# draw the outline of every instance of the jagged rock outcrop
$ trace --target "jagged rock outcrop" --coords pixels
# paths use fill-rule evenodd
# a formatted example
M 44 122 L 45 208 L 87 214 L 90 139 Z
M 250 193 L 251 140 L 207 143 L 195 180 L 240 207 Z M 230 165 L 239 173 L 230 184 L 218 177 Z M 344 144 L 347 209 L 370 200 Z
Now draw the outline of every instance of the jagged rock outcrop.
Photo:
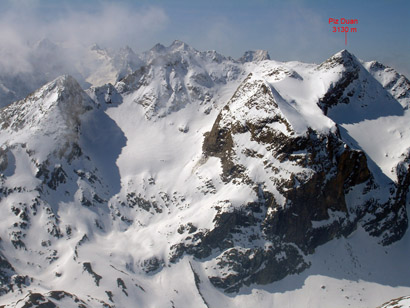
M 246 51 L 242 57 L 237 60 L 242 63 L 251 62 L 258 62 L 271 59 L 268 52 L 265 50 L 256 50 L 252 51 Z
M 379 308 L 407 308 L 410 302 L 410 296 L 401 296 L 403 297 L 396 298 L 389 301 L 380 306 L 376 307 Z
M 407 218 L 404 204 L 399 205 L 394 201 L 383 204 L 373 201 L 364 201 L 353 210 L 346 202 L 346 195 L 358 187 L 364 185 L 360 193 L 369 196 L 378 190 L 372 187 L 373 179 L 363 152 L 352 149 L 343 142 L 337 133 L 322 134 L 308 129 L 304 135 L 297 135 L 281 111 L 270 86 L 261 78 L 249 75 L 235 93 L 231 99 L 218 115 L 210 132 L 206 134 L 203 145 L 203 153 L 205 157 L 219 157 L 222 167 L 221 178 L 228 183 L 251 185 L 259 196 L 259 202 L 244 204 L 240 210 L 225 212 L 221 210 L 214 218 L 214 228 L 206 232 L 198 232 L 193 234 L 192 244 L 175 246 L 173 258 L 177 258 L 185 252 L 200 258 L 207 258 L 215 249 L 221 252 L 221 256 L 217 258 L 220 270 L 230 272 L 227 276 L 209 277 L 214 286 L 222 287 L 228 292 L 237 291 L 242 284 L 259 283 L 269 283 L 304 269 L 309 265 L 304 262 L 303 254 L 312 254 L 316 247 L 340 236 L 347 236 L 356 229 L 358 223 L 362 224 L 372 235 L 379 236 L 387 230 L 392 231 L 390 235 L 383 238 L 382 243 L 388 244 L 397 240 L 403 235 L 407 227 Z M 249 175 L 253 172 L 243 162 L 242 156 L 255 158 L 270 177 L 271 184 L 254 182 Z M 241 233 L 251 226 L 255 232 L 247 239 L 249 243 L 253 243 L 253 236 L 272 245 L 269 249 L 245 248 L 242 242 L 237 242 L 232 234 Z M 242 147 L 254 143 L 258 145 L 260 154 L 256 151 Z M 281 251 L 286 251 L 285 257 L 278 259 L 272 258 Z M 263 187 L 275 187 L 273 191 Z M 359 222 L 366 214 L 366 220 Z M 241 270 L 239 264 L 245 264 Z
M 340 66 L 344 68 L 339 79 L 333 84 L 331 86 L 327 92 L 319 101 L 318 105 L 323 111 L 325 115 L 328 113 L 328 109 L 340 103 L 348 104 L 350 100 L 349 97 L 353 95 L 353 93 L 348 92 L 347 96 L 344 96 L 345 91 L 350 84 L 359 78 L 360 64 L 354 55 L 350 54 L 347 50 L 343 50 L 327 60 L 318 66 L 317 70 L 329 70 Z
M 94 307 L 109 308 L 114 307 L 109 304 L 103 301 L 90 297 L 86 299 L 81 299 L 74 295 L 64 291 L 52 291 L 44 294 L 38 293 L 30 293 L 26 295 L 23 299 L 14 305 L 4 305 L 0 307 L 4 308 L 21 307 L 25 308 L 32 307 L 57 308 L 62 306 L 67 307 L 76 307 L 83 308 Z
M 143 106 L 146 111 L 145 115 L 149 119 L 165 116 L 170 113 L 179 111 L 191 103 L 202 105 L 205 113 L 209 113 L 215 102 L 215 92 L 220 86 L 239 79 L 244 72 L 233 60 L 228 59 L 213 51 L 207 52 L 200 52 L 180 41 L 174 41 L 168 48 L 158 44 L 145 55 L 146 64 L 124 78 L 116 84 L 116 88 L 120 94 L 134 93 L 134 101 Z M 217 62 L 221 66 L 214 66 Z

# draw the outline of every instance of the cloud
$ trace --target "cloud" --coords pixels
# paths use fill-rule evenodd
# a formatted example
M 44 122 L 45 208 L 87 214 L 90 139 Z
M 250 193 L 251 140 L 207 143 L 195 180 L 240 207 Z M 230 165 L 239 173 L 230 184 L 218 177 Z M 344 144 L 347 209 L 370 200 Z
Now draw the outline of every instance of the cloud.
M 168 22 L 168 17 L 163 9 L 156 7 L 148 7 L 140 9 L 122 4 L 103 2 L 99 1 L 97 6 L 76 6 L 75 11 L 72 5 L 51 6 L 47 7 L 39 1 L 18 0 L 5 2 L 0 9 L 0 74 L 27 72 L 32 69 L 31 59 L 33 46 L 41 39 L 47 38 L 56 43 L 64 45 L 72 54 L 67 61 L 80 57 L 82 52 L 92 44 L 96 43 L 104 47 L 116 48 L 128 45 L 136 49 L 140 45 L 144 46 L 151 41 L 152 36 L 164 30 Z
M 7 74 L 11 75 L 17 73 L 23 73 L 28 72 L 32 70 L 31 64 L 29 60 L 30 56 L 30 49 L 23 37 L 11 27 L 5 27 L 4 25 L 0 25 L 1 30 L 0 33 L 0 74 Z
M 50 25 L 53 27 L 47 27 L 47 34 L 52 40 L 57 41 L 61 39 L 67 42 L 78 42 L 84 44 L 88 44 L 97 43 L 106 46 L 117 47 L 126 45 L 131 43 L 136 45 L 139 40 L 144 41 L 153 34 L 165 28 L 168 19 L 165 13 L 162 9 L 153 7 L 138 11 L 133 10 L 126 7 L 112 4 L 102 6 L 98 11 L 91 13 L 70 11 L 66 18 L 61 18 Z

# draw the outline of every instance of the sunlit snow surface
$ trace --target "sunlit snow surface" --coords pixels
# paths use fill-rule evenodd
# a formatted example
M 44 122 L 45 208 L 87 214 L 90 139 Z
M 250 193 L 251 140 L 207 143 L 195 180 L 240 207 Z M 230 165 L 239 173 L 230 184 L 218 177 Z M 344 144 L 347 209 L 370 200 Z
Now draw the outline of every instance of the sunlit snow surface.
M 376 175 L 388 183 L 388 178 L 396 180 L 395 165 L 404 159 L 410 145 L 409 111 L 395 105 L 384 110 L 384 99 L 376 97 L 383 86 L 371 82 L 368 97 L 363 97 L 362 106 L 372 102 L 375 106 L 356 107 L 365 111 L 353 115 L 349 105 L 333 107 L 326 117 L 316 102 L 339 77 L 341 67 L 318 72 L 315 65 L 296 62 L 282 63 L 268 60 L 243 64 L 227 59 L 218 64 L 218 55 L 210 53 L 214 61 L 197 54 L 191 58 L 181 57 L 190 62 L 188 74 L 181 68 L 168 74 L 168 85 L 159 76 L 164 73 L 160 66 L 152 68 L 153 79 L 148 81 L 148 86 L 135 91 L 124 92 L 120 103 L 90 105 L 93 109 L 79 115 L 82 122 L 81 133 L 76 141 L 90 160 L 63 163 L 63 168 L 70 171 L 67 182 L 55 191 L 45 189 L 44 200 L 50 206 L 39 206 L 24 240 L 28 250 L 17 249 L 7 240 L 0 240 L 0 251 L 13 265 L 15 271 L 34 278 L 23 294 L 16 290 L 0 297 L 0 305 L 7 307 L 21 307 L 20 299 L 27 295 L 27 290 L 44 294 L 52 290 L 63 290 L 75 295 L 92 307 L 102 307 L 100 299 L 116 307 L 313 307 L 376 307 L 391 299 L 410 294 L 410 268 L 407 264 L 410 253 L 410 235 L 385 248 L 360 228 L 346 238 L 337 239 L 317 248 L 314 255 L 305 256 L 311 267 L 298 275 L 291 275 L 280 281 L 265 286 L 255 285 L 241 288 L 238 294 L 226 294 L 209 283 L 208 276 L 215 266 L 215 255 L 201 261 L 187 255 L 175 264 L 168 261 L 171 246 L 185 240 L 175 229 L 190 222 L 200 230 L 213 227 L 216 206 L 232 209 L 257 199 L 256 193 L 247 185 L 221 182 L 221 161 L 215 157 L 203 158 L 202 147 L 205 133 L 210 131 L 218 114 L 248 75 L 252 73 L 252 80 L 269 85 L 281 114 L 288 120 L 296 134 L 303 135 L 309 127 L 319 132 L 336 132 L 338 122 L 342 139 L 354 148 L 363 149 L 374 164 L 369 166 Z M 6 130 L 0 136 L 3 144 L 12 145 L 8 168 L 4 172 L 3 187 L 25 187 L 24 191 L 12 194 L 1 201 L 2 223 L 0 227 L 0 239 L 8 239 L 18 218 L 10 211 L 11 205 L 29 204 L 39 196 L 36 164 L 45 161 L 47 156 L 73 135 L 63 111 L 53 107 L 55 91 L 41 100 L 42 108 L 50 107 L 50 113 L 38 114 L 35 107 L 28 116 L 32 125 L 17 132 Z M 158 102 L 154 100 L 170 89 L 185 88 L 192 82 L 189 76 L 199 76 L 200 90 L 212 97 L 202 105 L 203 98 L 181 96 Z M 119 202 L 126 199 L 131 192 L 138 192 L 143 199 L 157 202 L 162 211 L 156 213 L 122 208 Z M 270 183 L 269 176 L 254 160 L 239 155 L 238 160 L 247 165 L 251 176 L 257 182 Z M 81 198 L 95 192 L 106 201 L 102 207 L 86 207 L 80 204 Z M 75 176 L 74 171 L 94 171 L 104 181 L 91 184 Z M 51 237 L 47 228 L 56 220 L 64 233 L 62 238 Z M 163 262 L 156 271 L 146 273 L 146 260 L 159 260 Z M 141 102 L 148 98 L 157 103 L 157 114 Z M 89 261 L 93 272 L 102 277 L 97 282 L 83 267 Z M 258 144 L 245 144 L 263 156 L 267 150 Z M 234 140 L 238 149 L 250 138 L 244 134 Z M 189 55 L 193 51 L 177 42 L 173 48 Z M 132 224 L 113 218 L 117 210 L 129 218 Z M 205 183 L 211 183 L 215 192 L 204 194 Z M 178 101 L 182 105 L 173 112 L 171 103 Z M 214 80 L 202 79 L 204 71 L 213 76 Z M 22 145 L 37 151 L 30 156 Z M 106 291 L 111 292 L 115 304 L 110 302 Z M 399 104 L 391 96 L 386 101 Z M 71 234 L 63 229 L 72 225 Z M 67 301 L 66 307 L 72 307 L 73 301 Z

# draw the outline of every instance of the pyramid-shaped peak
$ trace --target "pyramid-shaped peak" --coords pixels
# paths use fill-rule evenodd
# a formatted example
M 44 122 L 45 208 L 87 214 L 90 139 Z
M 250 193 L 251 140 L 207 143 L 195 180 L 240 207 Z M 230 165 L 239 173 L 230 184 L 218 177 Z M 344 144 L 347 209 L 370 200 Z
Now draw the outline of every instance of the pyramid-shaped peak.
M 49 134 L 59 134 L 63 135 L 72 134 L 80 121 L 78 116 L 92 109 L 94 104 L 89 96 L 83 90 L 75 79 L 69 75 L 63 75 L 48 83 L 23 100 L 15 102 L 3 109 L 0 122 L 4 122 L 7 118 L 7 125 L 3 124 L 3 128 L 11 127 L 12 131 L 25 130 L 34 128 Z
M 344 56 L 352 56 L 352 54 L 346 49 L 342 49 L 342 50 L 336 53 L 335 56 L 337 55 Z
M 185 42 L 178 40 L 174 40 L 170 46 L 171 47 L 183 47 L 188 46 Z
M 351 53 L 347 50 L 345 49 L 343 49 L 331 57 L 330 59 L 332 59 L 345 66 L 357 65 L 360 64 L 360 61 Z
M 318 69 L 327 68 L 331 68 L 336 67 L 341 65 L 347 69 L 358 69 L 361 65 L 360 61 L 351 53 L 348 50 L 344 49 L 335 54 L 331 57 L 322 63 L 318 66 Z
M 249 62 L 258 62 L 271 59 L 269 54 L 268 51 L 264 50 L 254 50 L 250 51 L 246 51 L 242 57 L 237 60 L 242 63 Z
M 77 90 L 81 92 L 83 91 L 83 90 L 75 78 L 70 75 L 66 74 L 58 77 L 49 83 L 45 86 L 49 89 L 52 89 L 56 87 L 61 90 L 68 89 L 73 90 Z
M 103 50 L 103 48 L 101 48 L 97 43 L 93 43 L 95 44 L 91 45 L 90 50 L 97 51 Z
M 26 100 L 33 101 L 33 100 L 41 104 L 45 104 L 49 106 L 48 108 L 52 106 L 66 106 L 62 109 L 70 108 L 68 106 L 72 106 L 77 105 L 86 108 L 86 106 L 91 107 L 91 100 L 86 94 L 79 84 L 76 79 L 69 75 L 62 75 L 53 80 L 42 87 L 29 96 Z M 58 94 L 55 98 L 51 99 L 44 99 L 47 97 L 51 98 L 54 94 Z
M 132 48 L 127 45 L 126 47 L 123 47 L 119 49 L 118 53 L 115 54 L 116 59 L 117 58 L 120 57 L 128 59 L 128 61 L 132 61 L 132 59 L 138 58 L 138 56 L 134 51 Z
M 174 40 L 172 44 L 167 48 L 172 51 L 195 51 L 195 49 L 190 46 L 186 43 L 182 41 L 178 40 Z
M 43 38 L 45 39 L 42 39 L 36 43 L 36 48 L 42 50 L 53 50 L 58 47 L 57 44 L 56 44 L 47 38 Z
M 356 57 L 346 49 L 344 49 L 340 51 L 333 56 L 334 57 L 336 57 L 346 59 L 355 59 Z
M 132 54 L 135 54 L 134 50 L 128 45 L 127 45 L 124 47 L 120 48 L 120 51 L 125 52 Z
M 165 51 L 166 49 L 167 48 L 163 45 L 159 43 L 158 43 L 150 49 L 150 51 L 158 53 L 161 53 Z

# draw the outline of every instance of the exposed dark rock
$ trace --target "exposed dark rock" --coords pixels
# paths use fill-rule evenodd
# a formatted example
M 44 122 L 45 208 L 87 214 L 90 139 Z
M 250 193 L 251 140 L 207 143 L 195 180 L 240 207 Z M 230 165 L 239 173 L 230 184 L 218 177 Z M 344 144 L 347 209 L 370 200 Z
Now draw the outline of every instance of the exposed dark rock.
M 408 306 L 407 302 L 410 300 L 410 296 L 401 296 L 403 297 L 396 298 L 389 301 L 376 308 L 404 308 L 407 304 Z
M 127 197 L 127 205 L 133 209 L 136 205 L 137 206 L 148 212 L 152 209 L 157 213 L 161 213 L 163 211 L 162 210 L 155 201 L 151 202 L 142 198 L 140 194 L 138 195 L 134 192 L 132 192 L 127 194 L 126 199 Z
M 394 204 L 394 209 L 397 209 L 396 210 L 405 206 L 406 202 L 407 193 L 408 193 L 410 185 L 410 153 L 408 153 L 405 159 L 401 162 L 399 164 L 396 169 L 396 173 L 398 178 L 396 194 Z
M 83 195 L 82 196 L 80 200 L 81 205 L 85 206 L 86 207 L 92 207 L 93 205 L 93 203 Z
M 116 105 L 122 103 L 122 97 L 118 92 L 117 90 L 113 85 L 109 83 L 99 87 L 93 87 L 86 91 L 90 94 L 91 98 L 92 97 L 104 108 L 108 107 L 105 105 Z
M 229 293 L 239 291 L 240 287 L 244 284 L 248 286 L 253 283 L 262 284 L 266 284 L 283 279 L 287 275 L 301 272 L 309 266 L 304 260 L 303 257 L 295 246 L 287 244 L 280 244 L 276 247 L 271 246 L 266 249 L 258 248 L 254 249 L 234 248 L 228 249 L 219 257 L 217 257 L 217 264 L 222 271 L 222 275 L 217 277 L 210 277 L 210 281 L 216 286 L 224 289 Z
M 251 209 L 255 207 L 251 203 L 248 208 L 250 211 L 235 210 L 231 212 L 224 212 L 220 211 L 214 218 L 215 227 L 210 230 L 195 230 L 189 236 L 185 244 L 181 243 L 172 246 L 171 251 L 170 262 L 176 262 L 185 253 L 193 255 L 200 259 L 208 257 L 212 252 L 215 249 L 222 251 L 233 247 L 234 243 L 232 235 L 236 233 L 242 233 L 241 228 L 245 228 L 251 226 L 255 226 L 258 221 L 253 214 L 258 211 L 254 209 Z
M 368 201 L 367 212 L 371 212 L 373 214 L 364 222 L 364 228 L 372 235 L 381 238 L 380 241 L 383 245 L 388 245 L 401 239 L 405 233 L 408 227 L 408 215 L 406 211 L 407 197 L 409 191 L 410 181 L 410 155 L 408 154 L 404 160 L 397 165 L 396 172 L 398 179 L 394 192 L 388 202 L 380 206 L 374 199 Z
M 79 308 L 83 308 L 94 307 L 94 305 L 89 302 L 98 303 L 101 307 L 108 308 L 112 308 L 112 306 L 100 300 L 95 299 L 90 296 L 89 295 L 86 301 L 79 298 L 75 295 L 64 291 L 51 291 L 45 294 L 37 293 L 31 293 L 27 294 L 24 298 L 19 301 L 19 307 L 30 308 L 53 308 L 64 307 L 64 305 L 67 305 L 67 301 L 69 301 L 76 305 Z M 65 300 L 62 302 L 60 301 Z
M 21 289 L 25 286 L 30 285 L 30 280 L 28 276 L 23 276 L 17 274 L 14 268 L 4 256 L 0 252 L 0 296 L 1 296 L 11 291 L 12 292 L 16 291 L 16 289 Z
M 151 258 L 144 260 L 141 265 L 142 269 L 147 273 L 153 273 L 160 269 L 164 266 L 164 261 L 155 257 L 151 257 Z
M 355 57 L 347 51 L 343 49 L 343 51 L 330 58 L 318 66 L 317 69 L 320 70 L 332 68 L 336 66 L 343 66 L 344 70 L 341 76 L 336 83 L 332 84 L 329 89 L 321 99 L 319 99 L 318 105 L 323 111 L 326 116 L 328 109 L 340 103 L 348 104 L 350 95 L 344 96 L 343 95 L 347 87 L 355 80 L 359 79 L 359 73 L 361 65 Z
M 31 308 L 35 307 L 44 308 L 57 308 L 57 305 L 53 302 L 47 299 L 42 294 L 38 293 L 30 293 L 26 299 L 24 304 L 21 308 Z
M 58 186 L 59 185 L 66 182 L 67 175 L 66 173 L 63 169 L 61 165 L 57 165 L 59 166 L 55 166 L 53 170 L 50 175 L 50 179 L 47 183 L 47 184 L 51 189 L 56 190 L 56 189 Z
M 264 231 L 268 238 L 278 236 L 288 242 L 295 243 L 306 252 L 312 253 L 316 247 L 336 237 L 349 234 L 354 228 L 348 218 L 349 214 L 346 207 L 345 196 L 350 188 L 366 181 L 370 176 L 365 155 L 361 152 L 352 150 L 345 146 L 334 135 L 322 136 L 316 136 L 314 132 L 311 132 L 304 143 L 308 147 L 305 149 L 310 156 L 305 165 L 317 171 L 303 182 L 296 185 L 296 178 L 289 182 L 283 184 L 282 191 L 288 205 L 286 208 L 278 207 L 272 202 L 270 206 L 276 210 L 275 214 L 267 217 L 264 222 Z M 312 221 L 321 221 L 329 219 L 329 211 L 344 213 L 341 218 L 332 222 L 328 227 L 317 229 L 312 229 Z M 322 152 L 325 147 L 326 153 Z
M 113 293 L 110 291 L 105 291 L 105 292 L 107 295 L 109 299 L 109 301 L 114 302 L 113 297 Z
M 120 287 L 122 291 L 127 297 L 128 295 L 128 294 L 126 290 L 127 288 L 124 282 L 121 278 L 117 278 L 117 285 L 119 289 Z
M 7 169 L 8 165 L 7 148 L 5 151 L 4 149 L 0 147 L 0 172 L 4 172 Z
M 325 94 L 319 101 L 318 105 L 323 111 L 325 115 L 327 115 L 328 109 L 340 103 L 347 104 L 350 102 L 349 97 L 343 96 L 346 89 L 354 80 L 358 79 L 359 73 L 358 75 L 359 69 L 356 70 L 344 72 L 342 77 L 333 85 L 330 88 Z
M 303 78 L 295 71 L 287 69 L 283 67 L 280 67 L 276 68 L 267 74 L 269 75 L 268 76 L 277 78 L 277 80 L 281 80 L 283 77 L 283 75 L 299 80 L 303 80 Z
M 10 280 L 11 282 L 10 277 L 14 275 L 15 271 L 11 264 L 5 258 L 1 253 L 0 255 L 0 296 L 10 291 L 10 286 L 9 288 Z
M 10 234 L 11 242 L 16 249 L 22 249 L 26 250 L 26 246 L 22 239 L 25 237 L 25 233 L 24 235 L 23 232 L 19 230 L 20 231 L 12 231 Z
M 220 158 L 223 171 L 221 178 L 227 182 L 241 182 L 254 187 L 263 202 L 258 202 L 262 220 L 253 218 L 258 215 L 243 215 L 236 210 L 218 213 L 214 219 L 215 227 L 211 230 L 196 232 L 191 238 L 191 244 L 173 245 L 171 260 L 175 261 L 185 253 L 191 254 L 200 259 L 208 257 L 214 250 L 222 252 L 219 264 L 222 273 L 225 269 L 236 269 L 236 274 L 231 274 L 225 277 L 212 277 L 210 282 L 228 292 L 238 291 L 242 284 L 273 282 L 307 267 L 302 255 L 295 247 L 299 248 L 305 254 L 312 254 L 316 247 L 338 237 L 349 235 L 360 222 L 371 235 L 383 237 L 382 244 L 388 244 L 402 237 L 407 226 L 407 219 L 404 202 L 409 184 L 408 167 L 401 178 L 402 188 L 398 189 L 394 203 L 382 204 L 365 202 L 353 213 L 349 212 L 345 197 L 356 185 L 367 183 L 369 188 L 363 192 L 365 194 L 375 188 L 370 185 L 373 179 L 367 165 L 367 159 L 363 152 L 351 149 L 341 141 L 339 132 L 322 134 L 309 129 L 304 136 L 294 136 L 290 124 L 282 117 L 271 91 L 263 82 L 255 81 L 250 74 L 232 98 L 219 114 L 210 132 L 205 135 L 203 151 L 205 157 L 213 156 Z M 235 160 L 235 152 L 234 135 L 249 133 L 251 140 L 265 146 L 280 163 L 289 162 L 306 171 L 291 174 L 290 179 L 276 178 L 276 187 L 285 199 L 284 205 L 279 205 L 271 192 L 261 190 L 260 184 L 254 183 L 246 177 L 246 169 Z M 347 87 L 353 80 L 358 78 L 359 64 L 350 54 L 343 53 L 339 56 L 321 65 L 318 69 L 343 64 L 347 69 L 340 81 L 321 101 L 323 107 L 329 107 L 338 102 Z M 274 262 L 268 257 L 276 254 L 278 250 L 237 249 L 233 234 L 251 226 L 258 229 L 263 239 L 271 242 L 275 245 L 287 247 L 286 261 Z M 247 117 L 247 111 L 253 108 L 269 110 L 266 115 L 256 119 Z M 281 131 L 270 128 L 270 123 L 280 123 L 288 132 Z M 235 104 L 236 114 L 243 114 L 243 118 L 239 119 L 232 115 L 230 109 Z M 272 168 L 274 175 L 280 172 L 267 161 L 264 168 Z M 254 203 L 243 205 L 244 212 Z M 365 221 L 359 222 L 364 216 L 373 218 Z M 259 259 L 270 266 L 261 267 Z M 242 95 L 248 98 L 238 105 Z M 386 210 L 376 212 L 377 207 Z M 255 208 L 248 212 L 255 213 Z
M 276 122 L 285 126 L 287 130 L 291 133 L 290 123 L 278 112 L 269 115 L 270 110 L 278 110 L 278 106 L 269 87 L 265 83 L 258 80 L 252 80 L 252 74 L 250 74 L 234 94 L 230 101 L 218 115 L 210 132 L 205 135 L 203 146 L 203 152 L 205 157 L 212 156 L 220 158 L 223 171 L 222 176 L 223 180 L 228 181 L 241 178 L 244 182 L 250 182 L 244 175 L 244 167 L 232 161 L 234 141 L 233 143 L 233 135 L 250 132 L 252 136 L 252 140 L 265 143 L 269 142 L 277 145 L 281 145 L 281 141 L 286 139 L 285 135 L 281 132 L 270 129 L 265 129 L 271 124 Z M 235 104 L 241 100 L 241 96 L 249 92 L 253 94 L 243 104 L 243 108 L 251 109 L 253 108 L 267 111 L 266 117 L 258 119 L 251 118 L 240 119 L 230 118 L 230 105 Z
M 94 272 L 92 268 L 91 263 L 87 262 L 86 262 L 84 263 L 83 264 L 83 270 L 88 272 L 94 279 L 96 286 L 99 286 L 99 283 L 102 278 L 103 277 Z
M 55 191 L 59 185 L 65 183 L 66 183 L 67 178 L 67 174 L 64 170 L 61 165 L 55 165 L 51 172 L 50 170 L 49 161 L 46 160 L 41 164 L 38 165 L 38 169 L 36 175 L 36 177 L 42 179 L 42 183 L 47 184 L 47 186 Z

